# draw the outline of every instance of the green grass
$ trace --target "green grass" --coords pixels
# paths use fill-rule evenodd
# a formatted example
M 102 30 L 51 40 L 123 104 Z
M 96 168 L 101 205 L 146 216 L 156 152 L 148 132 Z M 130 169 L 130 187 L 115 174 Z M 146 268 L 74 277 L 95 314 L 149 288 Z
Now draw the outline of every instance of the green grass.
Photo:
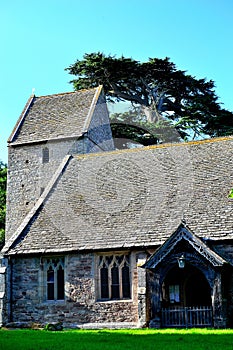
M 0 329 L 0 350 L 72 350 L 76 349 L 83 350 L 132 350 L 153 350 L 194 350 L 198 349 L 203 350 L 233 350 L 233 330 L 212 330 L 204 329 L 174 330 L 170 329 L 162 330 L 143 329 L 139 330 L 67 330 L 59 332 L 53 332 L 38 330 L 12 330 Z

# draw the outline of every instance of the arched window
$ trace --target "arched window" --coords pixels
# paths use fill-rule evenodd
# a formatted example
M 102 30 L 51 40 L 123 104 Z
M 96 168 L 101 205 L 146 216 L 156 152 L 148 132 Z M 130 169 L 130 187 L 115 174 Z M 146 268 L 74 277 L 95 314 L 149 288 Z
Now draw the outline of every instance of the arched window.
M 99 257 L 98 269 L 99 273 L 99 295 L 100 299 L 128 299 L 131 297 L 130 286 L 131 286 L 130 281 L 130 270 L 129 255 L 113 255 L 109 256 L 103 255 Z
M 49 149 L 46 147 L 42 149 L 42 161 L 43 165 L 44 163 L 48 163 L 49 161 Z
M 46 299 L 49 300 L 64 300 L 64 258 L 46 258 L 45 261 L 46 283 Z

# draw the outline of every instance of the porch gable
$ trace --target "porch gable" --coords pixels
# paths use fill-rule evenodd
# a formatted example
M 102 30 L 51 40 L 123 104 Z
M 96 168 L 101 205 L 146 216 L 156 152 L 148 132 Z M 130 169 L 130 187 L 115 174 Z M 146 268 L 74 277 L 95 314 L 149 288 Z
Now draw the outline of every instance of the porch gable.
M 228 262 L 215 252 L 209 247 L 208 247 L 206 243 L 195 235 L 188 227 L 183 220 L 175 232 L 163 243 L 160 247 L 148 260 L 142 267 L 148 269 L 155 269 L 157 265 L 163 261 L 174 249 L 178 243 L 184 240 L 198 253 L 204 257 L 212 266 L 217 267 L 222 266 Z M 181 253 L 177 258 L 181 258 Z

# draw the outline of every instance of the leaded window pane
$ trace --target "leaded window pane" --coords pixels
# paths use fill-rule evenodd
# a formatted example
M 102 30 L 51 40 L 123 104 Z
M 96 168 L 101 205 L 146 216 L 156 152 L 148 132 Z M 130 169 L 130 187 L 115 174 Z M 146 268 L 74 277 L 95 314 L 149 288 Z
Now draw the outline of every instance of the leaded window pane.
M 54 271 L 50 265 L 49 271 L 48 269 L 47 274 L 47 299 L 50 300 L 54 300 Z
M 61 265 L 57 271 L 57 299 L 59 300 L 63 300 L 64 298 L 64 271 Z
M 46 258 L 44 267 L 46 275 L 46 284 L 47 300 L 64 300 L 65 297 L 64 288 L 65 283 L 64 278 L 64 258 Z
M 112 286 L 112 299 L 118 299 L 120 298 L 119 289 L 119 268 L 118 268 L 115 263 L 111 270 L 112 283 L 111 288 Z
M 50 266 L 48 271 L 47 272 L 47 282 L 52 283 L 54 283 L 54 271 L 52 267 Z
M 109 294 L 108 281 L 108 268 L 105 266 L 104 265 L 101 269 L 100 274 L 101 272 L 101 298 L 106 299 L 104 298 L 109 298 Z
M 130 298 L 130 279 L 129 268 L 125 263 L 122 269 L 122 288 L 123 298 Z

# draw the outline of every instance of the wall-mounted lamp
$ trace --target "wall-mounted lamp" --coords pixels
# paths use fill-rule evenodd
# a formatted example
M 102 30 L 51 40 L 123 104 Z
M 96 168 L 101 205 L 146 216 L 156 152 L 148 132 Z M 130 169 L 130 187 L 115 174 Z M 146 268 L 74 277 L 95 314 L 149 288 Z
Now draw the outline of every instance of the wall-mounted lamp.
M 182 254 L 178 259 L 177 257 L 179 269 L 180 267 L 181 269 L 185 267 L 185 256 Z

